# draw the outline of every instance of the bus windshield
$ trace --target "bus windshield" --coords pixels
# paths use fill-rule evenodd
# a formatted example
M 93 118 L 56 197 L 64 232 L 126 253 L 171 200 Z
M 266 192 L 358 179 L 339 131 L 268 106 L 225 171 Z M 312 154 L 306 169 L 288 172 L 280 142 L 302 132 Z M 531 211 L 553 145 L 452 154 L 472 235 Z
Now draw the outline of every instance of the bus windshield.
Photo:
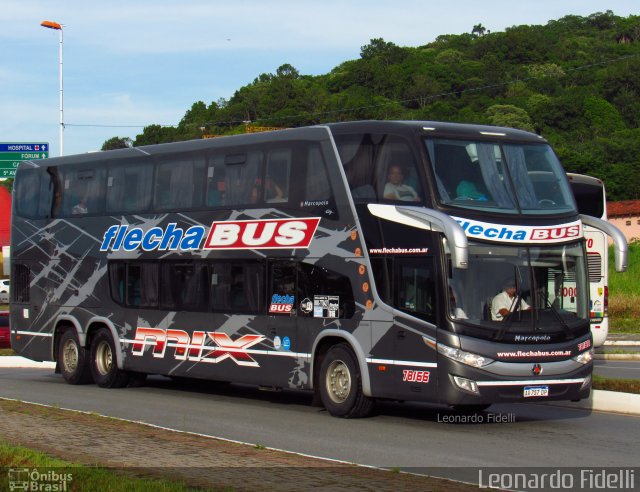
M 588 292 L 577 287 L 586 285 L 586 270 L 582 244 L 546 246 L 542 247 L 520 247 L 469 243 L 469 266 L 466 270 L 451 268 L 449 275 L 449 312 L 451 318 L 489 331 L 490 339 L 516 333 L 556 333 L 578 329 L 588 320 Z
M 523 214 L 527 215 L 576 212 L 574 200 L 560 163 L 551 148 L 545 144 L 501 144 L 497 142 L 439 139 L 426 139 L 425 144 L 431 161 L 440 200 L 444 205 L 504 214 Z
M 587 182 L 586 177 L 581 177 L 582 181 L 575 177 L 579 175 L 570 175 L 572 190 L 580 213 L 607 220 L 606 219 L 606 204 L 604 187 L 603 182 L 595 178 L 591 178 L 591 182 Z

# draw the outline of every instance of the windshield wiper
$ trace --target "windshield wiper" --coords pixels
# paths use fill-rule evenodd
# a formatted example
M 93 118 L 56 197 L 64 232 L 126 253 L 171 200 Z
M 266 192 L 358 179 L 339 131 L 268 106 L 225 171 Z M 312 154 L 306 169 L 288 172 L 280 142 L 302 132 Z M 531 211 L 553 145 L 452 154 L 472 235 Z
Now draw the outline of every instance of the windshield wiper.
M 522 298 L 522 295 L 519 291 L 515 296 L 511 304 L 509 309 L 509 313 L 505 316 L 503 318 L 501 327 L 497 334 L 495 338 L 497 340 L 502 340 L 505 334 L 510 330 L 516 311 L 520 312 L 519 306 Z
M 517 294 L 515 296 L 509 308 L 509 313 L 505 316 L 503 316 L 502 322 L 502 326 L 498 332 L 495 339 L 498 340 L 502 340 L 511 327 L 511 323 L 512 323 L 515 311 L 520 306 L 520 302 L 522 295 L 520 291 L 520 287 L 522 284 L 521 274 L 517 266 L 514 264 L 514 281 Z
M 545 309 L 549 309 L 556 319 L 560 324 L 564 331 L 568 334 L 568 338 L 574 339 L 575 335 L 562 316 L 549 300 L 547 296 L 539 294 L 544 297 L 544 301 Z

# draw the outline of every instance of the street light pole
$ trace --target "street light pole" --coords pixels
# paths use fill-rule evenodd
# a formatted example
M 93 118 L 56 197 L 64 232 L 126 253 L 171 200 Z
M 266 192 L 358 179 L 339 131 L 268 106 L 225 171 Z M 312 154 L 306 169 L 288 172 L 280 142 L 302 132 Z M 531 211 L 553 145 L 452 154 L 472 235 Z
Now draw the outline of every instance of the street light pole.
M 64 154 L 63 150 L 64 146 L 64 137 L 63 133 L 64 129 L 63 94 L 63 30 L 61 25 L 55 22 L 49 21 L 42 21 L 41 26 L 59 31 L 59 39 L 60 37 L 59 46 L 59 95 L 60 117 L 60 157 Z

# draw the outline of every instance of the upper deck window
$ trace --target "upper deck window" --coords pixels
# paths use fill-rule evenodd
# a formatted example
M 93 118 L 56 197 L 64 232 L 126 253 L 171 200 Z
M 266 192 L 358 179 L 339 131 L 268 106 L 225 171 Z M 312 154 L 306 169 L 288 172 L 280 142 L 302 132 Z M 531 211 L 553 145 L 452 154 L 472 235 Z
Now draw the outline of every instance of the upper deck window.
M 53 181 L 51 175 L 47 173 L 45 169 L 41 168 L 37 169 L 25 169 L 20 171 L 20 179 L 16 181 L 14 188 L 14 197 L 16 208 L 16 212 L 19 216 L 34 218 L 45 218 L 50 217 L 52 209 Z
M 86 168 L 73 168 L 64 170 L 63 177 L 63 201 L 61 215 L 72 215 L 93 214 L 102 213 L 104 209 L 104 198 L 105 194 L 104 187 L 104 169 Z
M 136 159 L 129 162 L 120 162 L 116 165 L 108 167 L 106 199 L 106 212 L 138 213 L 149 210 L 151 203 L 153 183 L 153 166 L 149 160 Z
M 325 163 L 319 147 L 313 146 L 309 146 L 307 154 L 305 190 L 304 199 L 309 201 L 328 200 L 331 195 L 331 189 Z
M 268 157 L 264 187 L 264 201 L 267 203 L 280 203 L 288 201 L 289 195 L 289 180 L 292 158 L 292 149 L 273 150 L 269 153 Z
M 392 135 L 359 134 L 361 135 L 337 135 L 335 139 L 344 168 L 354 201 L 364 201 L 368 202 L 387 201 L 419 202 L 423 200 L 423 192 L 416 166 L 416 162 L 408 143 L 402 138 Z
M 157 164 L 154 205 L 156 210 L 181 209 L 186 209 L 203 206 L 204 192 L 203 186 L 206 169 L 206 162 L 203 155 L 191 153 L 187 153 L 183 155 L 179 154 L 164 158 Z
M 252 151 L 245 154 L 231 154 L 225 156 L 225 205 L 248 205 L 258 203 L 260 195 L 260 191 L 261 179 L 263 174 L 264 156 L 262 151 Z
M 500 144 L 496 142 L 478 142 L 462 140 L 429 139 L 425 141 L 436 180 L 436 187 L 442 204 L 491 212 L 514 214 L 542 214 L 575 212 L 576 208 L 563 169 L 550 147 L 544 144 Z

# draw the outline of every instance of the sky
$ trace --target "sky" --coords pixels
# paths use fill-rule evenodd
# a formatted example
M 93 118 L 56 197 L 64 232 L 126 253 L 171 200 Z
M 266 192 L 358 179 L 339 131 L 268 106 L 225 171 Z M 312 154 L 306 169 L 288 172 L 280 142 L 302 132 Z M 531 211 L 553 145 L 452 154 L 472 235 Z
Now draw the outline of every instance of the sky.
M 420 46 L 435 40 L 439 35 L 469 33 L 478 22 L 493 33 L 520 24 L 543 24 L 566 15 L 586 16 L 611 9 L 617 16 L 640 15 L 638 0 L 539 0 L 535 1 L 493 0 L 458 0 L 453 9 L 450 2 L 427 0 L 325 0 L 321 1 L 299 0 L 222 0 L 2 0 L 0 16 L 0 143 L 49 142 L 51 157 L 60 155 L 59 118 L 59 32 L 39 26 L 44 19 L 63 25 L 64 155 L 98 151 L 106 140 L 114 136 L 135 138 L 149 124 L 176 125 L 194 102 L 227 99 L 262 73 L 274 73 L 279 66 L 288 62 L 304 75 L 321 75 L 343 62 L 359 58 L 360 48 L 379 36 L 400 46 Z

